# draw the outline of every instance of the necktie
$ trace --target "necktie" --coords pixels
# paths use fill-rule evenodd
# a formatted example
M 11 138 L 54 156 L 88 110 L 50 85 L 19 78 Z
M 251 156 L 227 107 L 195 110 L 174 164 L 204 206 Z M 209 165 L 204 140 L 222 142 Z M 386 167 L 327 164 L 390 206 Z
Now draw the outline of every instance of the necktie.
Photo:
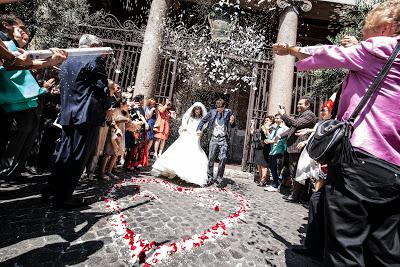
M 275 130 L 272 138 L 274 138 L 277 134 L 277 132 L 280 126 L 277 126 Z

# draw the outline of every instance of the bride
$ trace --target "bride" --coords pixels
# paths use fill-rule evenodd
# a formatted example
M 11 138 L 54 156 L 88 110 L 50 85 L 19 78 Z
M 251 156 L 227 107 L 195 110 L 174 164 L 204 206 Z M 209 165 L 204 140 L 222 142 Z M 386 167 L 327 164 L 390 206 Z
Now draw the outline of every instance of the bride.
M 156 161 L 153 165 L 153 172 L 171 178 L 177 176 L 188 182 L 202 186 L 206 184 L 208 179 L 207 172 L 208 159 L 205 153 L 201 147 L 199 137 L 196 132 L 197 127 L 202 118 L 207 114 L 205 106 L 201 102 L 196 102 L 185 113 L 182 120 L 182 124 L 179 129 L 180 136 Z

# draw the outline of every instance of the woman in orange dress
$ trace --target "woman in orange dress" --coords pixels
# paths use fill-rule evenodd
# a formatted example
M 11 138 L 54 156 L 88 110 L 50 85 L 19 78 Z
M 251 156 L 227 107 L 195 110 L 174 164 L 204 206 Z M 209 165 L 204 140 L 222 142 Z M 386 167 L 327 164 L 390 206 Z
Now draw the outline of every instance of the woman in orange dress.
M 164 149 L 165 143 L 169 136 L 169 134 L 170 129 L 169 122 L 172 116 L 173 120 L 175 117 L 175 112 L 171 110 L 172 106 L 172 102 L 168 99 L 167 98 L 162 106 L 161 104 L 158 108 L 158 114 L 156 122 L 154 128 L 154 137 L 156 141 L 155 140 L 154 149 L 154 158 L 157 159 L 162 153 Z

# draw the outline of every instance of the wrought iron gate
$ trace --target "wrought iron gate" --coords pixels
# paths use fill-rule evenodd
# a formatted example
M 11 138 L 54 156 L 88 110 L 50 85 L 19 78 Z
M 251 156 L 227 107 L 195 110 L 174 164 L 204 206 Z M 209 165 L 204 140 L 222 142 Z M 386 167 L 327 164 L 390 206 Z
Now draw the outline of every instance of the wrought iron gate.
M 92 34 L 102 39 L 104 46 L 108 46 L 114 48 L 114 55 L 107 58 L 107 68 L 108 78 L 120 84 L 123 91 L 132 90 L 135 83 L 144 35 L 144 29 L 139 29 L 132 20 L 127 20 L 122 23 L 112 14 L 99 11 L 89 16 L 87 22 L 79 26 L 76 32 L 69 34 L 69 46 L 73 47 L 77 45 L 80 35 L 85 34 Z M 174 90 L 174 86 L 178 59 L 177 54 L 172 51 L 168 53 L 162 53 L 159 68 L 159 74 L 157 86 L 154 95 L 157 100 L 161 101 L 165 98 L 172 98 Z
M 254 157 L 254 148 L 252 144 L 252 135 L 250 129 L 251 121 L 254 120 L 255 122 L 255 129 L 259 128 L 261 124 L 263 119 L 267 113 L 268 100 L 269 94 L 269 89 L 270 77 L 272 70 L 272 61 L 262 61 L 258 62 L 255 62 L 252 75 L 253 79 L 252 87 L 250 94 L 247 117 L 247 121 L 245 138 L 243 155 L 242 162 L 242 171 L 252 172 L 255 170 Z
M 311 73 L 309 72 L 298 72 L 296 71 L 294 75 L 295 75 L 294 83 L 293 88 L 293 94 L 291 110 L 291 114 L 295 114 L 297 109 L 297 103 L 300 98 L 301 97 L 306 95 L 308 96 L 312 96 L 312 85 L 314 81 L 314 79 Z M 325 95 L 321 96 L 316 96 L 312 97 L 313 101 L 312 106 L 314 112 L 318 117 L 320 108 L 324 101 L 325 101 L 330 97 L 328 96 Z
M 170 50 L 165 52 L 161 54 L 161 58 L 159 66 L 159 70 L 157 86 L 154 95 L 155 100 L 160 103 L 167 98 L 171 100 L 173 99 L 173 95 L 175 91 L 175 83 L 177 75 L 177 70 L 179 59 L 179 53 L 175 51 Z

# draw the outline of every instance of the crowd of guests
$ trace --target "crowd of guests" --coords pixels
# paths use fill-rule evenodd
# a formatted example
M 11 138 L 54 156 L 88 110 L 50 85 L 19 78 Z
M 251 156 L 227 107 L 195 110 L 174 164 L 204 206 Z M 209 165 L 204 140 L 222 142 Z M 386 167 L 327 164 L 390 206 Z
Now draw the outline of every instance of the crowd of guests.
M 162 154 L 166 141 L 169 136 L 169 126 L 171 118 L 175 118 L 175 114 L 170 100 L 166 99 L 163 103 L 158 103 L 152 98 L 145 100 L 144 95 L 137 95 L 132 99 L 128 99 L 122 96 L 119 85 L 109 80 L 109 87 L 113 93 L 114 99 L 111 109 L 107 109 L 106 124 L 100 128 L 95 148 L 90 156 L 86 170 L 86 176 L 90 178 L 95 174 L 97 163 L 99 166 L 97 176 L 99 178 L 108 180 L 112 178 L 116 179 L 120 178 L 114 172 L 118 172 L 117 167 L 122 167 L 126 170 L 138 171 L 143 167 L 147 167 L 149 163 L 149 158 L 153 157 L 155 159 Z M 100 163 L 97 161 L 101 158 Z
M 289 201 L 297 203 L 301 203 L 307 201 L 313 188 L 309 181 L 312 178 L 310 170 L 302 170 L 298 168 L 298 164 L 307 141 L 316 125 L 318 119 L 312 110 L 312 100 L 309 96 L 304 96 L 299 99 L 297 107 L 297 115 L 292 117 L 286 114 L 285 108 L 280 107 L 276 116 L 267 115 L 262 122 L 260 128 L 256 129 L 254 120 L 251 121 L 250 130 L 252 136 L 254 152 L 254 162 L 257 167 L 258 179 L 255 179 L 259 186 L 265 186 L 264 191 L 275 192 L 279 191 L 285 194 L 284 198 Z M 329 119 L 333 106 L 331 101 L 321 104 L 320 115 L 320 120 Z
M 264 189 L 268 191 L 277 191 L 287 184 L 291 184 L 290 194 L 283 197 L 289 201 L 298 203 L 309 201 L 309 210 L 308 225 L 304 245 L 292 248 L 293 252 L 322 259 L 326 266 L 398 266 L 400 262 L 399 230 L 400 224 L 400 162 L 399 113 L 395 105 L 400 95 L 400 54 L 395 52 L 400 43 L 400 0 L 389 0 L 374 7 L 367 15 L 362 33 L 364 40 L 360 42 L 354 36 L 344 36 L 341 46 L 322 45 L 310 47 L 298 47 L 283 43 L 274 44 L 273 49 L 278 56 L 293 56 L 298 59 L 297 66 L 299 71 L 326 68 L 341 68 L 350 70 L 334 101 L 328 101 L 321 106 L 319 123 L 311 108 L 311 101 L 306 97 L 300 99 L 297 106 L 298 115 L 292 117 L 288 116 L 285 110 L 280 107 L 274 121 L 273 116 L 267 116 L 257 131 L 252 123 L 255 158 L 260 179 L 258 184 L 265 185 L 272 176 L 271 185 Z M 305 147 L 313 134 L 324 121 L 335 118 L 341 121 L 348 120 L 371 85 L 375 84 L 378 74 L 391 56 L 394 56 L 393 64 L 378 85 L 378 89 L 370 98 L 352 124 L 350 153 L 355 157 L 355 162 L 342 160 L 322 165 L 310 158 Z M 276 172 L 273 151 L 283 141 L 283 151 L 276 158 L 285 164 Z M 279 120 L 283 120 L 286 130 L 275 134 Z M 289 170 L 286 177 L 285 166 Z M 281 173 L 280 179 L 274 178 Z
M 330 109 L 320 111 L 324 120 L 331 116 L 342 122 L 349 120 L 372 84 L 377 85 L 377 91 L 372 94 L 362 108 L 361 113 L 351 121 L 352 125 L 350 136 L 351 147 L 349 152 L 356 158 L 353 162 L 344 158 L 319 167 L 321 175 L 312 178 L 320 180 L 315 186 L 315 193 L 311 196 L 309 208 L 309 221 L 306 241 L 303 247 L 292 250 L 298 253 L 323 258 L 325 266 L 398 266 L 400 262 L 400 240 L 399 236 L 400 220 L 400 143 L 399 131 L 400 119 L 397 105 L 400 94 L 400 54 L 396 52 L 400 45 L 400 0 L 389 0 L 376 5 L 366 16 L 362 31 L 363 41 L 359 42 L 355 37 L 345 37 L 342 41 L 342 45 L 323 45 L 308 47 L 296 47 L 283 42 L 273 45 L 274 52 L 280 56 L 294 56 L 299 60 L 296 64 L 299 71 L 329 68 L 333 69 L 340 68 L 347 69 L 348 73 L 335 102 L 337 109 L 333 108 L 332 114 L 328 114 Z M 298 144 L 290 151 L 288 142 L 289 161 L 299 157 L 298 149 L 306 145 L 307 139 L 298 143 L 296 138 L 291 144 Z M 290 200 L 297 200 L 302 194 L 301 179 L 295 179 Z M 376 83 L 377 76 L 392 57 L 394 63 L 388 68 L 387 76 L 381 76 L 382 80 Z M 302 115 L 297 120 L 289 121 L 283 117 L 285 122 L 296 128 Z M 302 130 L 299 135 L 314 131 L 309 126 L 307 130 Z M 295 164 L 292 160 L 292 176 Z M 283 137 L 288 133 L 284 133 L 276 139 Z M 291 129 L 287 138 L 289 143 Z
M 1 159 L 0 176 L 8 180 L 18 178 L 27 171 L 34 175 L 44 172 L 52 172 L 47 186 L 43 191 L 43 200 L 56 207 L 74 208 L 84 205 L 84 201 L 71 197 L 83 173 L 89 178 L 96 175 L 101 179 L 117 178 L 114 172 L 118 165 L 129 170 L 137 170 L 148 165 L 149 154 L 156 158 L 163 153 L 165 143 L 169 136 L 169 121 L 175 117 L 171 101 L 167 99 L 162 103 L 158 103 L 153 99 L 144 99 L 143 95 L 138 95 L 130 99 L 123 96 L 118 84 L 106 78 L 105 56 L 86 56 L 69 58 L 64 50 L 52 49 L 53 56 L 45 60 L 32 60 L 24 50 L 29 42 L 29 33 L 24 22 L 13 14 L 0 14 L 0 55 L 2 60 L 0 68 L 0 80 L 2 84 L 2 92 L 0 96 L 0 121 L 4 127 L 1 132 L 0 155 Z M 102 41 L 94 35 L 83 35 L 79 41 L 79 48 L 103 46 Z
M 2 14 L 0 17 L 0 41 L 2 64 L 0 67 L 0 81 L 2 85 L 2 90 L 0 96 L 0 120 L 3 127 L 0 138 L 0 175 L 7 177 L 13 177 L 20 176 L 21 172 L 25 171 L 25 167 L 29 154 L 26 152 L 32 150 L 37 139 L 37 134 L 41 125 L 45 128 L 46 115 L 42 116 L 42 112 L 46 112 L 48 107 L 46 105 L 48 99 L 59 92 L 58 88 L 54 86 L 54 80 L 50 79 L 46 81 L 35 79 L 33 70 L 41 69 L 57 65 L 63 62 L 67 58 L 67 54 L 64 50 L 53 49 L 53 56 L 46 60 L 31 60 L 27 53 L 22 50 L 29 43 L 29 34 L 23 21 L 12 14 Z M 9 59 L 7 53 L 11 53 L 13 58 Z M 42 155 L 46 153 L 44 146 L 42 150 Z M 55 101 L 53 107 L 57 109 L 57 105 Z M 42 160 L 39 164 L 46 165 Z

